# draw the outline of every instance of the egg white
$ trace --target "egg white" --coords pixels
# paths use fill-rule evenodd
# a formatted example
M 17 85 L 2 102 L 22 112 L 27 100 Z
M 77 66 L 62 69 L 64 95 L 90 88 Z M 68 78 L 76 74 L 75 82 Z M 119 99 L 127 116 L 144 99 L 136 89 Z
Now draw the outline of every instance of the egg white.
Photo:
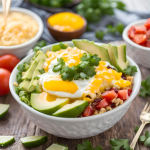
M 85 93 L 86 93 L 86 88 L 89 86 L 90 82 L 94 77 L 95 76 L 88 78 L 90 79 L 83 79 L 75 80 L 71 81 L 73 82 L 78 86 L 78 90 L 73 94 L 67 92 L 55 91 L 46 90 L 44 86 L 44 82 L 51 77 L 57 76 L 61 73 L 59 72 L 54 72 L 51 70 L 55 67 L 54 66 L 58 64 L 57 58 L 61 58 L 62 56 L 65 52 L 65 50 L 64 53 L 59 54 L 61 55 L 58 55 L 56 59 L 52 60 L 48 68 L 48 72 L 45 73 L 41 75 L 39 75 L 40 79 L 39 78 L 39 83 L 41 84 L 44 91 L 49 93 L 53 95 L 55 95 L 59 97 L 65 97 L 74 98 L 78 98 L 82 97 L 82 94 Z M 105 66 L 107 67 L 108 65 L 113 68 L 115 67 L 111 65 L 110 64 L 109 62 L 105 62 L 106 64 Z M 99 86 L 104 86 L 104 83 L 101 85 Z M 67 66 L 67 63 L 66 64 Z M 52 79 L 53 81 L 53 78 Z

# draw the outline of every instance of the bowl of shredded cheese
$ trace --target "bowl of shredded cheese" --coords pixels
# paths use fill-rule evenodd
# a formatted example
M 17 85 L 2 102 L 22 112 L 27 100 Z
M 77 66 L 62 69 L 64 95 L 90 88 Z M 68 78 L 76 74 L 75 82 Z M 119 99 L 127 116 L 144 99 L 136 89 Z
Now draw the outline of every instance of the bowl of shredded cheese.
M 7 54 L 5 53 L 10 53 L 15 55 L 20 58 L 24 57 L 29 50 L 34 46 L 41 36 L 43 32 L 43 23 L 41 19 L 38 15 L 31 11 L 23 8 L 11 8 L 7 18 L 6 17 L 6 21 L 4 21 L 2 10 L 1 8 L 0 11 L 0 55 Z

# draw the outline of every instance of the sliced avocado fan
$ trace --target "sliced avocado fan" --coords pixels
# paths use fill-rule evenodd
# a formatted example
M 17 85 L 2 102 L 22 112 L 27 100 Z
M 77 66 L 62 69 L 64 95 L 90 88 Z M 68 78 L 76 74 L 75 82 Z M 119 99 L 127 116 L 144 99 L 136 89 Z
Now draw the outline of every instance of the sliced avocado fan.
M 68 147 L 57 144 L 53 144 L 48 148 L 45 150 L 68 150 Z
M 31 106 L 38 111 L 42 112 L 42 113 L 50 115 L 55 112 L 61 108 L 65 105 L 69 103 L 70 101 L 70 99 L 68 98 L 57 98 L 55 99 L 57 100 L 53 101 L 50 102 L 45 99 L 44 100 L 40 98 L 40 94 L 34 93 L 31 94 L 31 100 L 30 98 L 31 104 Z
M 28 148 L 31 148 L 39 146 L 47 142 L 47 136 L 31 136 L 27 137 L 21 138 L 21 141 L 24 146 Z
M 47 58 L 45 54 L 41 51 L 38 51 L 36 55 L 35 53 L 36 57 L 33 61 L 32 59 L 31 63 L 30 68 L 26 71 L 22 78 L 23 80 L 28 79 L 26 80 L 31 80 L 32 78 L 32 74 L 33 76 L 34 71 L 36 68 L 38 64 L 42 59 L 46 59 Z
M 101 59 L 103 61 L 107 61 L 111 63 L 112 64 L 110 57 L 108 53 L 108 50 L 105 48 L 101 46 L 99 46 L 95 44 L 94 43 L 93 41 L 83 40 L 72 40 L 75 46 L 80 49 L 83 50 L 87 51 L 88 52 L 93 54 L 97 54 Z
M 15 142 L 15 140 L 13 136 L 0 136 L 0 146 L 8 146 Z
M 52 116 L 62 117 L 71 118 L 79 116 L 85 109 L 87 105 L 88 107 L 88 102 L 83 100 L 76 100 L 75 102 L 71 104 L 67 104 L 63 107 L 51 115 L 54 115 Z
M 4 117 L 7 112 L 10 106 L 11 105 L 5 104 L 0 104 L 0 119 L 1 117 L 2 119 L 3 115 Z

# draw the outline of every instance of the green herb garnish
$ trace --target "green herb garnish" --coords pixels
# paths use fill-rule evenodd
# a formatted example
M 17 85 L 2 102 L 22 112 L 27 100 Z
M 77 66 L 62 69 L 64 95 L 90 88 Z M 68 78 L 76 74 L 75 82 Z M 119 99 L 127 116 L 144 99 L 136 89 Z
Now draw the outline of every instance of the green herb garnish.
M 30 106 L 30 93 L 29 93 L 25 91 L 20 91 L 19 94 L 20 100 Z
M 59 45 L 61 49 L 66 49 L 68 47 L 66 45 L 61 42 L 60 41 Z
M 118 34 L 122 34 L 124 29 L 124 25 L 121 23 L 117 24 L 117 25 L 113 27 L 112 25 L 107 25 L 107 31 L 106 32 L 101 30 L 96 31 L 95 33 L 95 37 L 96 37 L 101 40 L 103 40 L 103 38 L 106 34 L 110 33 L 108 34 L 113 34 L 114 35 L 118 33 Z
M 100 146 L 95 147 L 97 148 L 93 148 L 91 143 L 87 140 L 86 140 L 82 143 L 84 144 L 78 144 L 77 146 L 77 150 L 101 150 L 104 149 Z
M 146 130 L 145 135 L 140 136 L 139 141 L 143 142 L 145 146 L 149 147 L 150 145 L 150 134 L 148 130 L 147 132 Z
M 131 150 L 131 149 L 128 143 L 130 141 L 127 139 L 121 139 L 119 140 L 115 138 L 113 139 L 112 140 L 111 138 L 110 143 L 112 147 L 111 146 L 112 150 L 120 150 L 122 148 L 125 150 Z
M 101 17 L 105 15 L 113 15 L 114 13 L 114 9 L 116 8 L 121 10 L 125 10 L 125 4 L 123 2 L 119 1 L 103 0 L 82 0 L 80 4 L 76 6 L 77 13 L 86 18 L 88 22 L 96 22 L 100 21 Z
M 62 70 L 62 68 L 65 64 L 64 60 L 61 58 L 57 58 L 58 64 L 54 66 L 53 71 L 53 72 L 57 72 Z
M 143 97 L 150 96 L 150 76 L 148 76 L 145 81 L 144 79 L 141 84 L 142 87 L 141 87 L 139 96 Z
M 42 47 L 46 46 L 46 41 L 44 40 L 39 41 L 36 45 L 37 46 Z
M 40 77 L 36 76 L 32 79 L 37 80 L 39 80 L 39 78 Z
M 74 80 L 78 80 L 80 78 L 84 79 L 88 79 L 96 74 L 95 69 L 93 66 L 97 66 L 99 65 L 99 61 L 102 59 L 98 57 L 99 56 L 95 54 L 95 55 L 84 53 L 80 60 L 82 61 L 76 66 L 70 67 L 69 66 L 65 66 L 65 63 L 63 59 L 62 58 L 58 58 L 58 60 L 57 58 L 58 64 L 54 66 L 53 71 L 53 72 L 57 72 L 61 71 L 60 72 L 61 77 L 64 81 L 68 79 L 70 81 Z
M 135 66 L 129 66 L 125 69 L 124 70 L 124 74 L 132 76 L 134 76 L 137 71 L 137 67 Z
M 42 47 L 46 46 L 46 41 L 44 40 L 42 40 L 38 42 L 34 48 L 33 47 L 34 52 L 42 51 Z
M 60 41 L 59 45 L 53 45 L 52 50 L 53 51 L 55 52 L 61 50 L 61 49 L 65 49 L 69 46 L 67 46 L 61 42 Z
M 139 126 L 136 126 L 134 131 L 137 132 L 139 130 Z
M 43 69 L 39 70 L 38 70 L 41 74 L 45 73 L 45 70 Z

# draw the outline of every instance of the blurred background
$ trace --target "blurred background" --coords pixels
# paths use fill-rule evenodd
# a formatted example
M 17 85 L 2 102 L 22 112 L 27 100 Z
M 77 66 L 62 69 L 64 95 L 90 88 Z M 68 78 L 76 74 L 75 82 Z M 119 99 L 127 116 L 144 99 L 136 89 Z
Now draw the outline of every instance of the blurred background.
M 44 31 L 42 37 L 40 38 L 45 40 L 49 43 L 48 44 L 57 42 L 57 41 L 49 32 L 46 25 L 46 18 L 51 14 L 65 11 L 69 11 L 74 12 L 81 15 L 81 16 L 85 17 L 88 22 L 86 31 L 80 38 L 92 40 L 97 41 L 110 42 L 108 41 L 122 40 L 122 33 L 124 28 L 130 23 L 136 20 L 142 19 L 150 17 L 150 9 L 149 11 L 150 1 L 148 0 L 120 0 L 116 1 L 112 0 L 23 0 L 12 0 L 11 8 L 12 7 L 21 7 L 29 9 L 33 11 L 41 17 L 45 25 Z M 0 4 L 1 4 L 1 0 L 0 0 Z

